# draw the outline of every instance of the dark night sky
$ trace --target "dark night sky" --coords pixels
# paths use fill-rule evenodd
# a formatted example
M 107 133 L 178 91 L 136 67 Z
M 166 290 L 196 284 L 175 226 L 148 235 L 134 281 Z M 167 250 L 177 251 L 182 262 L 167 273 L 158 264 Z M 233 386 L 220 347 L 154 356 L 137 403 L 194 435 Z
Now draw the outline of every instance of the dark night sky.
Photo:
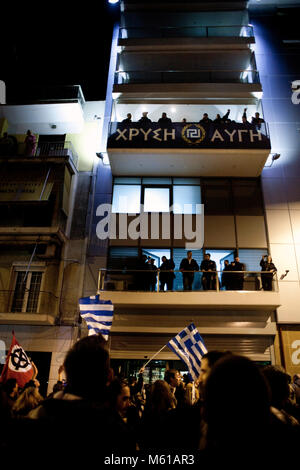
M 119 5 L 107 5 L 106 0 L 101 0 L 102 6 L 87 5 L 75 3 L 78 7 L 59 8 L 43 9 L 28 8 L 27 12 L 19 12 L 18 17 L 12 16 L 12 11 L 6 13 L 6 17 L 11 19 L 4 32 L 0 33 L 2 45 L 6 45 L 1 48 L 0 73 L 0 79 L 6 82 L 7 103 L 20 102 L 31 98 L 32 91 L 43 86 L 67 85 L 80 84 L 86 100 L 100 100 L 105 99 L 106 86 L 113 26 L 119 15 Z

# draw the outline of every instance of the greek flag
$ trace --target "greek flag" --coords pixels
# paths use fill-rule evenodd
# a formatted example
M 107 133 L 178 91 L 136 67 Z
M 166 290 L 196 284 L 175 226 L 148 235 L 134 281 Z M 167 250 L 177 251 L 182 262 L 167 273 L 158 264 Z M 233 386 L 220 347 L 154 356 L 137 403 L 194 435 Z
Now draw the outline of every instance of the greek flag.
M 167 346 L 186 364 L 194 381 L 198 378 L 200 374 L 201 360 L 203 355 L 207 353 L 207 350 L 204 344 L 202 337 L 193 323 L 192 323 L 187 327 L 185 328 L 167 343 Z
M 80 314 L 82 318 L 86 321 L 89 331 L 89 335 L 93 335 L 101 333 L 103 337 L 107 340 L 109 334 L 113 319 L 114 307 L 110 300 L 100 300 L 99 295 L 94 296 L 86 297 L 79 299 Z

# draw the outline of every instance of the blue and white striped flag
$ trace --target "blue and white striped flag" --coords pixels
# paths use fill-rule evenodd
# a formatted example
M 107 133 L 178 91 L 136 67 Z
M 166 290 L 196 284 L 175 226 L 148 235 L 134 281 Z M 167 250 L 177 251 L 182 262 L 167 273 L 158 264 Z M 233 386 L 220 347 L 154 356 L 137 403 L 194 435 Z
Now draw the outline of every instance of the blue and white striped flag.
M 202 337 L 193 323 L 186 327 L 167 343 L 167 346 L 186 364 L 194 381 L 198 378 L 200 374 L 201 360 L 203 355 L 207 353 L 207 350 L 204 344 Z
M 80 314 L 82 318 L 86 321 L 89 331 L 89 335 L 93 335 L 101 333 L 104 338 L 108 341 L 108 336 L 112 325 L 114 310 L 114 306 L 110 300 L 100 300 L 99 295 L 94 296 L 86 297 L 79 299 Z

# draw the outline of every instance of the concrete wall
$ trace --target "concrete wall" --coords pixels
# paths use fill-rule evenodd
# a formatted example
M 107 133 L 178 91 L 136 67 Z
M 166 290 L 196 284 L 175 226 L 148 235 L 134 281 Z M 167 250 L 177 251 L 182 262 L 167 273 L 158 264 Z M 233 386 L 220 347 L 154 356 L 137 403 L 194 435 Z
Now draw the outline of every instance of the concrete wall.
M 270 249 L 273 260 L 278 269 L 279 278 L 288 268 L 289 273 L 283 280 L 279 282 L 282 305 L 278 310 L 278 323 L 299 323 L 300 319 L 299 313 L 300 293 L 300 175 L 300 105 L 294 105 L 291 100 L 292 93 L 291 86 L 292 81 L 300 78 L 300 55 L 298 51 L 292 52 L 284 48 L 276 24 L 271 17 L 252 18 L 256 42 L 255 49 L 256 59 L 264 92 L 263 99 L 264 116 L 269 125 L 271 138 L 272 152 L 281 154 L 280 159 L 275 161 L 272 166 L 263 170 L 262 177 L 262 183 L 265 203 Z

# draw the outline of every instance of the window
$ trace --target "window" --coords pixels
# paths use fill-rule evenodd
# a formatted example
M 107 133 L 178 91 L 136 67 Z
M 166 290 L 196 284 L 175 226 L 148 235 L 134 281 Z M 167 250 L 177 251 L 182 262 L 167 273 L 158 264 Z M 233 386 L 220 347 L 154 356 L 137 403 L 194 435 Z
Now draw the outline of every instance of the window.
M 43 272 L 39 271 L 32 271 L 28 272 L 26 277 L 26 271 L 16 271 L 16 278 L 15 287 L 11 309 L 12 312 L 29 312 L 27 313 L 37 312 L 38 308 L 38 303 L 40 291 L 42 276 Z
M 152 188 L 146 187 L 144 190 L 144 212 L 169 212 L 170 208 L 170 188 Z
M 234 201 L 235 211 L 237 215 L 263 215 L 263 203 L 261 190 L 260 185 L 260 181 L 257 179 L 253 180 L 241 179 L 239 180 L 233 180 L 233 195 Z
M 112 213 L 129 213 L 134 214 L 140 212 L 141 187 L 140 185 L 121 185 L 115 184 L 113 190 Z
M 174 185 L 173 188 L 173 210 L 174 214 L 196 214 L 196 204 L 201 204 L 201 193 L 200 186 Z M 198 212 L 199 214 L 199 207 Z

